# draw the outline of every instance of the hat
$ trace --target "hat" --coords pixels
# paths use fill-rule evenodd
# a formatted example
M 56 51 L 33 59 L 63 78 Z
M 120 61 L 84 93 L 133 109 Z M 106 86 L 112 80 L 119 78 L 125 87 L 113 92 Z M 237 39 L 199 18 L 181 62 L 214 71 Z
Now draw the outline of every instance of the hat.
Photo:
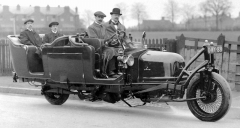
M 120 9 L 118 8 L 113 8 L 112 12 L 110 12 L 111 16 L 112 14 L 116 14 L 123 15 L 120 13 Z
M 49 27 L 52 27 L 52 25 L 59 25 L 59 23 L 57 22 L 51 22 L 49 25 Z
M 23 23 L 26 24 L 28 22 L 32 22 L 33 24 L 34 20 L 30 19 L 28 19 Z
M 94 13 L 94 16 L 99 16 L 106 17 L 106 16 L 103 12 L 99 11 L 98 11 Z

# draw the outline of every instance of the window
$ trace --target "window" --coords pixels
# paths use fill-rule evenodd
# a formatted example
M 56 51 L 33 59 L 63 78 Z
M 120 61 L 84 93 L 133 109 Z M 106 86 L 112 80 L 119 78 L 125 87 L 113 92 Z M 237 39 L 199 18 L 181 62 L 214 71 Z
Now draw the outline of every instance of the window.
M 74 19 L 71 15 L 70 20 L 70 21 L 74 21 Z

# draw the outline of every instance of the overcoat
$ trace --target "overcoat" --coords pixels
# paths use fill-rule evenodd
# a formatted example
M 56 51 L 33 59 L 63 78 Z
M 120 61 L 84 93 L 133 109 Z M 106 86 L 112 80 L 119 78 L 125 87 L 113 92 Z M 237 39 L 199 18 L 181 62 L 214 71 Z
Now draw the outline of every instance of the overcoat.
M 107 38 L 109 38 L 114 34 L 115 34 L 117 30 L 122 31 L 126 32 L 126 29 L 124 25 L 122 25 L 119 21 L 117 25 L 117 29 L 115 28 L 114 24 L 111 20 L 109 21 L 105 23 L 104 24 L 105 28 L 106 26 L 106 34 Z M 125 35 L 123 36 L 122 37 L 123 41 L 128 45 L 127 43 L 131 42 L 129 38 Z
M 43 43 L 51 43 L 57 38 L 61 36 L 63 36 L 63 34 L 59 33 L 60 32 L 54 33 L 52 31 L 49 33 L 45 34 L 43 41 Z
M 20 42 L 23 44 L 28 45 L 34 45 L 38 47 L 40 47 L 42 44 L 42 38 L 38 35 L 40 34 L 37 34 L 34 30 L 30 31 L 27 29 L 25 30 L 20 33 L 20 37 L 18 38 L 20 38 Z
M 106 30 L 105 26 L 101 25 L 98 24 L 94 22 L 94 23 L 89 26 L 87 32 L 88 32 L 88 36 L 91 38 L 92 38 L 107 39 Z
M 108 72 L 105 70 L 109 69 L 107 70 L 111 71 L 116 69 L 115 63 L 116 62 L 112 60 L 115 55 L 116 57 L 117 53 L 116 54 L 115 49 L 111 47 L 102 47 L 103 52 L 102 53 L 103 64 L 102 68 L 102 72 L 104 73 Z M 94 22 L 94 23 L 89 26 L 87 31 L 88 33 L 89 38 L 108 39 L 107 38 L 106 31 L 106 27 L 103 25 L 98 24 Z M 110 61 L 111 60 L 113 61 Z

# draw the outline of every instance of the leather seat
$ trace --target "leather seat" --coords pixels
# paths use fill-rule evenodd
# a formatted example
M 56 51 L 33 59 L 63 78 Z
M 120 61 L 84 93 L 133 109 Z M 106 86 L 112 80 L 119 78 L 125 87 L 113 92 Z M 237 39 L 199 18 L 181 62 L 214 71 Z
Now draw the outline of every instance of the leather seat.
M 102 52 L 103 40 L 101 40 L 94 38 L 85 38 L 81 39 L 84 40 L 82 41 L 94 47 L 95 51 L 95 69 L 99 69 L 100 70 L 102 62 L 101 56 Z

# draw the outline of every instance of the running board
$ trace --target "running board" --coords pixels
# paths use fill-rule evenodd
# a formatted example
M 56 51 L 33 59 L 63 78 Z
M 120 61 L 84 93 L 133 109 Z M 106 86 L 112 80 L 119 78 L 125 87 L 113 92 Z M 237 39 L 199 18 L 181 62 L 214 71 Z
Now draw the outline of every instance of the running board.
M 164 98 L 151 98 L 145 101 L 148 102 L 182 102 L 195 100 L 204 99 L 207 97 L 192 98 L 184 99 L 170 99 L 166 97 Z
M 182 85 L 176 85 L 176 86 L 175 88 L 175 84 L 171 83 L 163 83 L 165 84 L 161 84 L 157 86 L 156 86 L 143 90 L 139 91 L 133 94 L 137 94 L 144 93 L 154 91 L 162 89 L 172 89 L 181 90 Z

